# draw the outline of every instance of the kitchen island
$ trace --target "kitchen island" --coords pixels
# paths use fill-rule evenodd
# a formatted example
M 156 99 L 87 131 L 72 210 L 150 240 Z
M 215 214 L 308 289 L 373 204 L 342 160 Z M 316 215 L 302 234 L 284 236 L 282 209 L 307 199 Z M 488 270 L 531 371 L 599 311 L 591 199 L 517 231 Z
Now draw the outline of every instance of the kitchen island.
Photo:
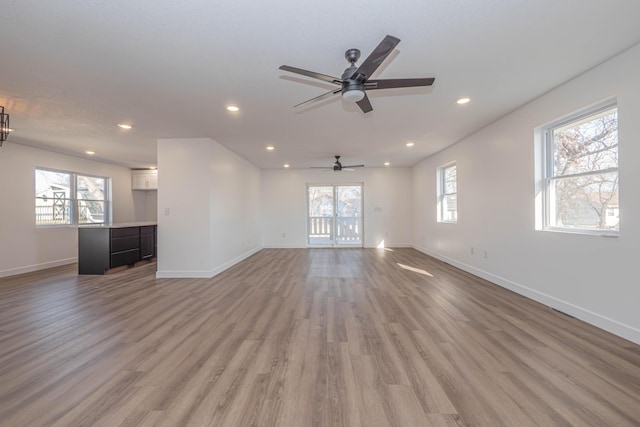
M 157 224 L 153 222 L 133 222 L 129 223 L 90 225 L 83 225 L 78 227 L 78 274 L 104 274 L 116 268 L 135 265 L 139 261 L 155 259 L 157 252 Z

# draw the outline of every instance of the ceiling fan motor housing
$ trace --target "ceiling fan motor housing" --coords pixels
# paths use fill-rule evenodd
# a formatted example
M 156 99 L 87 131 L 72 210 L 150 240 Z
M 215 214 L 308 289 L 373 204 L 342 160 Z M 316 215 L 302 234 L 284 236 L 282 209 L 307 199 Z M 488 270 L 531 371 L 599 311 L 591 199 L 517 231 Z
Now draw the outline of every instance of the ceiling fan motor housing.
M 333 166 L 333 170 L 336 171 L 341 171 L 342 167 L 342 165 L 339 159 L 341 158 L 339 157 L 341 156 L 337 155 L 335 156 L 336 160 Z
M 365 80 L 364 76 L 360 74 L 354 75 L 357 70 L 357 66 L 353 65 L 346 69 L 342 75 L 342 90 L 341 92 L 344 99 L 346 93 L 353 91 L 358 91 L 362 93 L 364 92 L 364 84 Z M 359 96 L 355 101 L 362 99 L 362 96 Z M 345 99 L 349 100 L 349 95 L 347 95 Z
M 345 80 L 344 84 L 342 86 L 342 95 L 344 96 L 345 93 L 350 92 L 353 90 L 364 91 L 364 83 L 360 83 L 359 81 L 355 80 Z

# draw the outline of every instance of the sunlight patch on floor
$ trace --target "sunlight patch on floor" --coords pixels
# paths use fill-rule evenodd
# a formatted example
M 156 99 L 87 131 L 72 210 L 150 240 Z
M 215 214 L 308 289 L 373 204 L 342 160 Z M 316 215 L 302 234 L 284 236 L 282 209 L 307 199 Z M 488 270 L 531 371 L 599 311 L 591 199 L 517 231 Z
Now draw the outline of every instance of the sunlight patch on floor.
M 401 263 L 397 263 L 398 266 L 404 269 L 421 274 L 426 275 L 430 277 L 434 277 L 433 275 L 422 269 L 420 269 L 402 264 Z
M 384 249 L 386 251 L 393 252 L 393 249 L 385 247 L 385 242 L 383 239 L 376 248 L 379 249 Z

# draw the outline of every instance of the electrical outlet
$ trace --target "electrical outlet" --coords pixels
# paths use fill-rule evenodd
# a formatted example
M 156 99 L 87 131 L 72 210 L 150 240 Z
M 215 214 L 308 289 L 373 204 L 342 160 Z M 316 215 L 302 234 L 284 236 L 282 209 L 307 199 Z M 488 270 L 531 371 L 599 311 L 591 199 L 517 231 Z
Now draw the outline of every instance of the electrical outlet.
M 485 249 L 484 254 L 484 258 L 487 259 L 488 257 L 488 253 Z
M 283 232 L 282 234 L 282 238 L 286 238 L 286 233 Z
M 473 255 L 474 255 L 475 251 L 474 247 L 471 247 L 470 250 L 470 254 Z

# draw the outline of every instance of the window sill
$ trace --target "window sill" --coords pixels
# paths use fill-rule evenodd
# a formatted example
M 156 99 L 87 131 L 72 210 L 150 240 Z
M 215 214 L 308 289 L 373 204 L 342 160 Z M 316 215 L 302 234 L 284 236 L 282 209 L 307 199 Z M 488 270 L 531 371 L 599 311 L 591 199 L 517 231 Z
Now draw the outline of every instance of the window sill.
M 542 229 L 538 229 L 538 231 L 557 233 L 565 234 L 578 235 L 583 235 L 599 237 L 616 238 L 620 236 L 620 231 L 596 230 L 570 229 L 558 228 L 544 228 Z

